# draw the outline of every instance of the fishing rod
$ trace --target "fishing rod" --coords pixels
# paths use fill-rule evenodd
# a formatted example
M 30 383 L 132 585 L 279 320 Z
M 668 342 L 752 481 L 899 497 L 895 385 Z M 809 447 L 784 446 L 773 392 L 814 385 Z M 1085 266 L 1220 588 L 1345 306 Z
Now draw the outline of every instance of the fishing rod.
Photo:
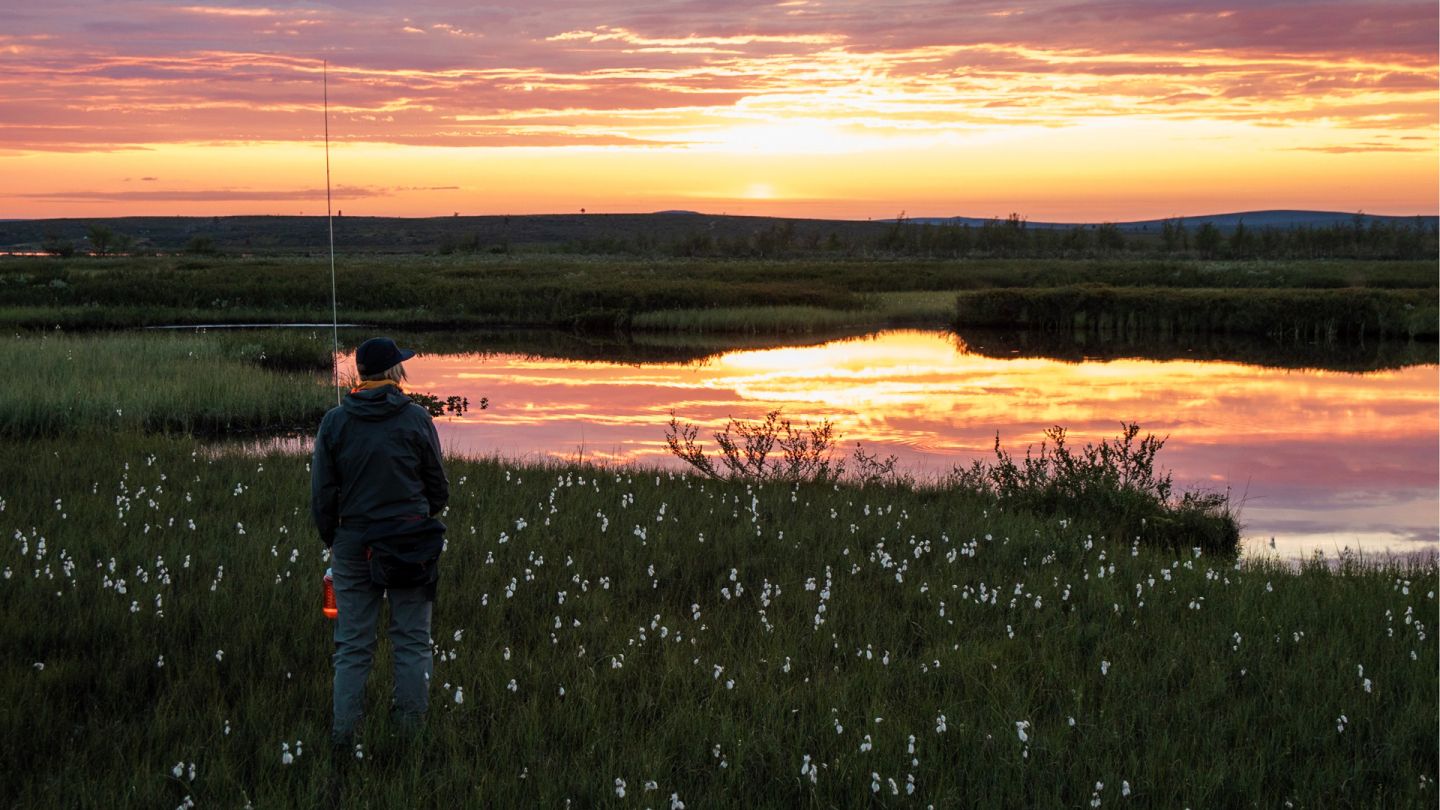
M 331 182 L 328 121 L 328 60 L 322 60 L 322 90 L 324 113 L 324 137 L 326 176 L 327 222 L 329 238 L 329 253 L 332 301 L 332 334 L 333 340 L 332 363 L 332 383 L 335 390 L 337 406 L 341 404 L 341 388 L 339 380 L 338 313 L 338 302 L 336 290 L 336 277 Z

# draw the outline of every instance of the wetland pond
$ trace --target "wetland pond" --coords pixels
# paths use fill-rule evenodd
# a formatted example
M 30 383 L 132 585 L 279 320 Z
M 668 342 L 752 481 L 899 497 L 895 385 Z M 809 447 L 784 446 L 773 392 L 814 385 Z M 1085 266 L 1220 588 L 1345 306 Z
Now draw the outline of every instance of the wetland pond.
M 730 350 L 695 359 L 660 361 L 568 359 L 521 351 L 423 352 L 407 364 L 411 390 L 490 401 L 489 408 L 435 420 L 448 451 L 534 460 L 556 459 L 682 467 L 666 450 L 664 437 L 669 416 L 701 426 L 705 441 L 731 417 L 752 421 L 777 408 L 797 425 L 829 418 L 846 454 L 859 442 L 867 452 L 898 456 L 902 466 L 922 481 L 978 458 L 992 458 L 996 438 L 1016 457 L 1043 440 L 1046 427 L 1065 426 L 1072 447 L 1119 435 L 1122 421 L 1139 423 L 1143 432 L 1169 437 L 1156 463 L 1173 473 L 1176 488 L 1228 491 L 1241 519 L 1247 553 L 1295 557 L 1350 548 L 1368 555 L 1434 553 L 1438 546 L 1437 391 L 1440 387 L 1432 346 L 1417 352 L 1422 359 L 1364 372 L 1281 367 L 1224 360 L 1026 357 L 1019 350 L 977 350 L 975 341 L 942 331 L 898 330 L 810 345 Z

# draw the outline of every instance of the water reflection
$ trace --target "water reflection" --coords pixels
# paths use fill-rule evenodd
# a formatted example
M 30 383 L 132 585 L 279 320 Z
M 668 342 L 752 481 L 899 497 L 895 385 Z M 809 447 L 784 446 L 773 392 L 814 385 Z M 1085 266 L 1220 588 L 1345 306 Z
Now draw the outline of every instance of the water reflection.
M 1039 441 L 1046 426 L 1066 425 L 1075 444 L 1115 436 L 1122 421 L 1137 421 L 1146 430 L 1171 437 L 1160 457 L 1181 485 L 1228 489 L 1240 505 L 1250 544 L 1275 540 L 1277 552 L 1290 555 L 1348 547 L 1402 552 L 1437 548 L 1437 367 L 1434 363 L 1360 374 L 1328 370 L 1279 369 L 1232 362 L 1128 359 L 1065 361 L 1041 357 L 985 356 L 952 335 L 926 331 L 897 331 L 815 345 L 728 351 L 699 362 L 662 362 L 639 365 L 558 359 L 519 354 L 424 354 L 407 363 L 415 389 L 491 400 L 491 410 L 438 420 L 443 439 L 452 450 L 466 453 L 670 464 L 662 436 L 670 414 L 707 427 L 719 427 L 730 417 L 754 419 L 777 407 L 795 421 L 831 419 L 846 443 L 860 441 L 868 450 L 894 454 L 919 474 L 941 474 L 957 463 L 989 454 L 997 433 L 1012 452 Z
M 1081 331 L 1068 335 L 1028 330 L 962 329 L 959 334 L 970 352 L 995 357 L 1045 357 L 1077 362 L 1131 358 L 1158 360 L 1217 360 L 1279 368 L 1365 372 L 1437 363 L 1437 346 L 1433 343 L 1399 340 L 1337 341 L 1277 340 L 1252 336 L 1205 333 L 1180 335 L 1161 341 L 1119 336 L 1103 338 Z

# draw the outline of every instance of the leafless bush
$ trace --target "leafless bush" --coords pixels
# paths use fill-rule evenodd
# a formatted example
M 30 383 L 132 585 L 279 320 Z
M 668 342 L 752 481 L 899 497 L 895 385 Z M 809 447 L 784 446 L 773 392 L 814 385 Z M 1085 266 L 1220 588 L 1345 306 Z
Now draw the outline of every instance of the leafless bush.
M 723 429 L 712 434 L 719 448 L 718 454 L 712 455 L 698 442 L 699 426 L 680 422 L 672 413 L 666 433 L 667 446 L 673 454 L 706 476 L 719 479 L 765 482 L 775 481 L 832 483 L 844 479 L 863 484 L 887 484 L 908 483 L 910 478 L 896 471 L 897 457 L 865 453 L 858 443 L 848 462 L 844 457 L 836 457 L 836 441 L 833 424 L 827 419 L 816 425 L 795 426 L 790 420 L 782 418 L 780 410 L 773 410 L 760 421 L 747 422 L 731 418 Z

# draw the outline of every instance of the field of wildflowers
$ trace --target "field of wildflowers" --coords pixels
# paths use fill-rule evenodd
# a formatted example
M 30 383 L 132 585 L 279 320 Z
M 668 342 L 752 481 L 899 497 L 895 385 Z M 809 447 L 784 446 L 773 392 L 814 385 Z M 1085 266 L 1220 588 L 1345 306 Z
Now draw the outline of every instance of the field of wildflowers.
M 289 807 L 316 804 L 338 793 L 347 806 L 646 807 L 1434 807 L 1437 788 L 1436 564 L 1300 564 L 1096 541 L 1085 519 L 987 508 L 983 501 L 908 487 L 713 481 L 661 471 L 452 459 L 450 529 L 433 629 L 436 663 L 428 730 L 417 744 L 406 744 L 386 727 L 388 663 L 383 649 L 372 682 L 371 718 L 356 750 L 332 762 L 328 745 L 330 628 L 320 610 L 324 550 L 307 523 L 307 458 L 127 430 L 81 441 L 50 438 L 7 439 L 0 488 L 0 727 L 7 750 L 0 769 L 0 805 L 8 807 Z

